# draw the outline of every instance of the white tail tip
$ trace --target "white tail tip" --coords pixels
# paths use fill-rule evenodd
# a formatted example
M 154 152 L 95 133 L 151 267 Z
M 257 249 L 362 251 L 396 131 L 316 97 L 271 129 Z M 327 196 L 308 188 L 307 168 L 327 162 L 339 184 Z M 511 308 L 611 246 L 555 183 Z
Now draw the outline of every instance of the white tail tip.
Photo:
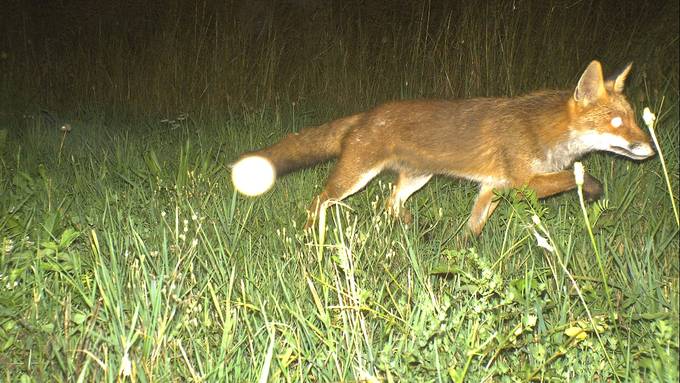
M 236 162 L 232 169 L 232 181 L 236 190 L 245 195 L 250 196 L 256 196 L 264 193 L 270 189 L 274 183 L 276 177 L 275 170 L 272 163 L 264 157 L 258 156 L 248 156 Z

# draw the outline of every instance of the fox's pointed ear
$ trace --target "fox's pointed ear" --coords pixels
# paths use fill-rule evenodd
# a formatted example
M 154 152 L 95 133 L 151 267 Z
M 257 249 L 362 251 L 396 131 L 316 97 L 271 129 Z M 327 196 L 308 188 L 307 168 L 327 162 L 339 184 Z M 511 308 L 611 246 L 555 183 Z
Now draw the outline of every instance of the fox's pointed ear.
M 632 68 L 632 62 L 627 64 L 628 65 L 617 74 L 609 78 L 605 83 L 606 88 L 611 91 L 618 93 L 623 93 L 625 81 L 629 74 Z
M 583 106 L 591 105 L 606 95 L 606 91 L 604 83 L 601 64 L 598 61 L 594 60 L 588 66 L 580 78 L 574 93 L 574 100 Z

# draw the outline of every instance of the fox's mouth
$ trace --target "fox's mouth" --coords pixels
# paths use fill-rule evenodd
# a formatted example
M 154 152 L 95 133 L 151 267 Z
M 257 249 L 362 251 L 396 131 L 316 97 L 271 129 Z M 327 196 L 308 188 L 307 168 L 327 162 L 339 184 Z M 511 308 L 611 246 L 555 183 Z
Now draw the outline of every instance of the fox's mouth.
M 633 145 L 629 147 L 624 147 L 611 145 L 610 147 L 610 151 L 630 158 L 636 160 L 641 160 L 649 157 L 654 154 L 654 150 L 648 145 Z
M 620 135 L 616 135 L 611 133 L 600 133 L 591 131 L 581 135 L 580 140 L 584 144 L 591 149 L 608 151 L 617 154 L 636 160 L 640 160 L 645 159 L 656 154 L 653 148 L 649 143 L 642 139 L 634 139 L 632 142 Z

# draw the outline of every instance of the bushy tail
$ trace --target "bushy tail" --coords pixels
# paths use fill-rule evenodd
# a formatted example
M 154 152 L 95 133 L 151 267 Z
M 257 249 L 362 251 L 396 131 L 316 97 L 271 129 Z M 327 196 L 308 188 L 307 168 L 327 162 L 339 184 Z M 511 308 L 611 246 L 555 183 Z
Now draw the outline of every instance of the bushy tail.
M 317 127 L 305 128 L 296 133 L 291 133 L 278 142 L 271 146 L 260 150 L 246 153 L 232 166 L 232 180 L 236 189 L 243 194 L 253 196 L 259 195 L 270 189 L 276 178 L 286 174 L 336 157 L 340 154 L 342 139 L 351 128 L 356 125 L 361 115 L 355 115 L 330 122 Z

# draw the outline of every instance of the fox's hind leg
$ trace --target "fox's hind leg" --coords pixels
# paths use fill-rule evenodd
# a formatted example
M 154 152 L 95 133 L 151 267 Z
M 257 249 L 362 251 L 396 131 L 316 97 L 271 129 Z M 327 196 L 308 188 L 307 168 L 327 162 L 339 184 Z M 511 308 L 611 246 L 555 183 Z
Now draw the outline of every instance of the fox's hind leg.
M 394 216 L 401 218 L 406 223 L 411 223 L 412 217 L 408 209 L 404 208 L 405 201 L 414 193 L 423 187 L 431 178 L 433 174 L 415 174 L 404 171 L 399 173 L 397 183 L 392 192 L 390 199 L 388 200 L 387 207 L 388 212 Z
M 334 203 L 338 202 L 362 189 L 366 184 L 383 170 L 383 165 L 378 162 L 348 153 L 343 153 L 330 175 L 322 192 L 313 201 L 309 209 L 308 217 L 305 229 L 311 228 L 325 213 L 326 209 Z

